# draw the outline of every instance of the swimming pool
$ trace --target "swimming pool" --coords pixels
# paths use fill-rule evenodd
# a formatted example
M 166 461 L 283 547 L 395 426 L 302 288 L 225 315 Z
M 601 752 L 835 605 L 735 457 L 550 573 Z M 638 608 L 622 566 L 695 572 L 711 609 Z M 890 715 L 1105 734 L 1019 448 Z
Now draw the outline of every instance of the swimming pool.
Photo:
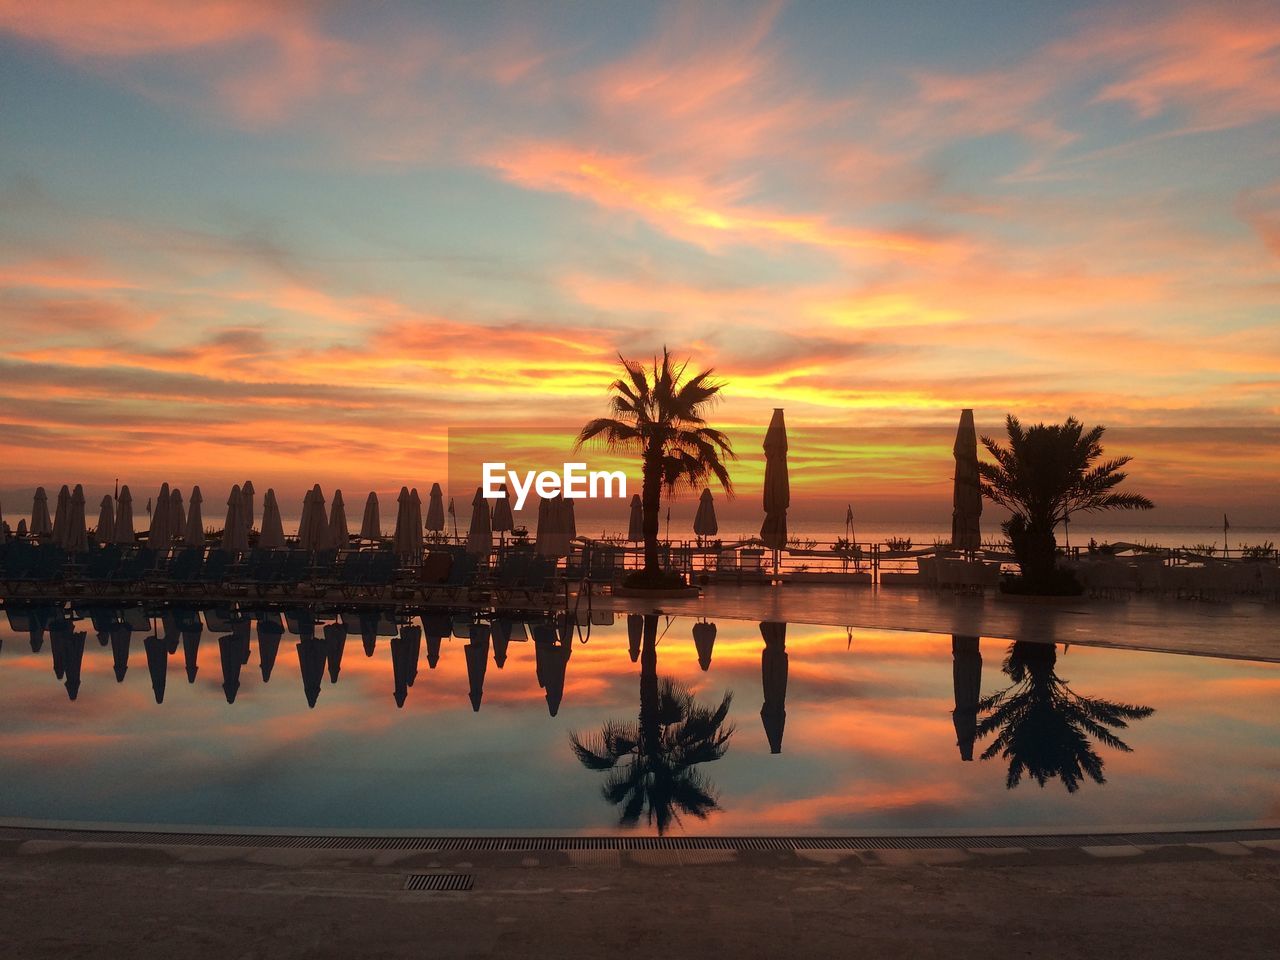
M 914 633 L 726 620 L 598 615 L 596 624 L 384 610 L 190 608 L 153 611 L 133 607 L 13 610 L 0 630 L 0 819 L 495 834 L 844 834 L 862 831 L 1036 830 L 1224 824 L 1255 825 L 1280 821 L 1280 668 L 1278 664 Z

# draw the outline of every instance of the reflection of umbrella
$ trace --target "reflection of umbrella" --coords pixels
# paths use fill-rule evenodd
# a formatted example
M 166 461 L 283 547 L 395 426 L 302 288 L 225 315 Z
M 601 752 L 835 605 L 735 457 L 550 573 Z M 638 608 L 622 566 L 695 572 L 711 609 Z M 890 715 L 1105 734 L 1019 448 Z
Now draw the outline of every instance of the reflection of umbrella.
M 73 701 L 77 699 L 78 693 L 81 683 L 81 671 L 86 635 L 85 631 L 69 631 L 65 639 L 63 654 L 64 665 L 65 683 L 69 699 Z
M 637 662 L 640 654 L 643 634 L 644 617 L 640 614 L 627 614 L 628 646 L 629 657 L 632 663 Z
M 172 510 L 170 489 L 168 483 L 163 482 L 156 499 L 150 520 L 147 544 L 153 550 L 162 551 L 167 550 L 171 538 Z
M 244 500 L 239 485 L 234 485 L 228 497 L 227 508 L 221 542 L 222 549 L 233 555 L 248 550 L 246 528 L 244 521 Z
M 786 623 L 765 621 L 760 623 L 760 631 L 765 643 L 762 655 L 762 681 L 764 700 L 761 710 L 761 717 L 772 754 L 781 753 L 786 714 L 785 707 L 788 673 L 788 655 L 785 649 Z
M 326 658 L 331 683 L 337 683 L 339 676 L 342 658 L 348 634 L 346 626 L 341 623 L 334 623 L 324 625 L 323 631 L 326 648 Z
M 430 669 L 435 669 L 439 660 L 442 640 L 450 634 L 452 626 L 448 616 L 441 614 L 432 614 L 422 616 L 422 622 L 426 639 L 427 661 Z
M 198 616 L 194 611 L 190 611 L 180 622 L 179 628 L 184 657 L 186 676 L 189 683 L 194 683 L 198 672 L 198 653 L 203 631 L 203 627 Z
M 109 494 L 104 496 L 101 502 L 99 516 L 94 538 L 95 543 L 103 545 L 114 542 L 115 512 L 113 499 Z
M 234 704 L 240 685 L 240 673 L 243 661 L 242 653 L 243 649 L 243 643 L 234 633 L 218 637 L 218 641 L 223 681 L 222 686 L 227 704 Z
M 788 444 L 782 408 L 775 408 L 763 444 L 766 457 L 765 478 L 763 492 L 763 505 L 765 516 L 760 535 L 766 546 L 778 551 L 786 547 L 787 535 L 787 522 L 786 514 L 790 504 L 787 458 Z
M 70 508 L 65 546 L 70 553 L 83 553 L 87 551 L 88 545 L 85 508 L 87 503 L 82 485 L 76 484 L 70 500 Z
M 51 532 L 51 539 L 54 544 L 65 548 L 70 508 L 70 489 L 65 483 L 61 488 L 57 497 L 54 517 Z
M 164 640 L 157 636 L 147 636 L 144 641 L 147 663 L 154 695 L 157 704 L 162 704 L 166 686 L 168 654 L 169 656 L 168 643 Z
M 545 642 L 537 639 L 535 634 L 535 655 L 536 671 L 540 686 L 545 690 L 545 697 L 550 716 L 556 717 L 563 697 L 566 671 L 571 651 L 562 643 Z
M 495 666 L 499 669 L 503 668 L 507 659 L 508 646 L 513 637 L 515 622 L 507 618 L 495 618 L 492 622 L 491 634 Z
M 951 544 L 956 549 L 971 552 L 979 550 L 981 545 L 980 518 L 982 511 L 982 497 L 979 482 L 977 439 L 972 409 L 963 409 L 953 447 L 955 462 L 955 472 L 953 484 L 953 514 Z
M 113 669 L 117 682 L 123 682 L 128 666 L 128 662 L 133 628 L 127 624 L 119 623 L 113 626 L 111 632 L 111 644 L 113 659 Z
M 643 528 L 643 505 L 639 494 L 633 494 L 630 504 L 630 511 L 627 540 L 638 543 L 644 539 Z
M 28 532 L 31 537 L 41 539 L 47 539 L 52 537 L 53 529 L 50 519 L 47 495 L 43 487 L 37 487 L 34 496 L 31 523 Z
M 48 627 L 55 678 L 62 681 L 65 672 L 64 665 L 66 641 L 72 632 L 72 623 L 67 620 L 59 619 L 51 622 Z
M 372 540 L 381 540 L 379 501 L 375 492 L 370 492 L 366 500 L 363 515 L 360 535 L 361 539 Z
M 492 531 L 501 535 L 514 529 L 514 520 L 506 484 L 502 484 L 501 489 L 501 496 L 493 502 L 491 525 Z
M 433 483 L 429 495 L 426 516 L 426 530 L 435 533 L 443 533 L 445 522 L 445 516 L 442 489 L 438 483 Z
M 694 644 L 698 655 L 699 665 L 704 672 L 708 670 L 711 663 L 713 648 L 716 639 L 717 631 L 716 624 L 707 622 L 698 622 L 693 625 L 692 632 Z
M 184 541 L 187 546 L 203 547 L 205 543 L 201 506 L 202 502 L 202 496 L 199 486 L 195 485 L 192 489 L 188 502 L 188 509 Z
M 280 643 L 285 630 L 277 613 L 259 615 L 257 622 L 257 629 L 260 664 L 260 670 L 264 684 L 269 682 L 278 654 Z
M 492 536 L 489 501 L 484 498 L 482 488 L 478 487 L 472 502 L 472 510 L 466 551 L 480 558 L 488 558 L 492 545 Z
M 313 637 L 302 639 L 296 644 L 304 690 L 309 707 L 314 709 L 320 692 L 327 661 L 325 643 Z
M 699 537 L 714 537 L 718 531 L 718 524 L 715 512 L 713 497 L 709 488 L 704 488 L 700 498 L 693 525 L 694 534 Z
M 470 641 L 464 648 L 469 688 L 469 698 L 474 712 L 479 711 L 483 694 L 483 688 L 487 667 L 490 644 L 490 628 L 488 624 L 477 623 L 472 626 Z
M 329 521 L 329 547 L 344 549 L 349 545 L 350 538 L 341 489 L 336 489 L 332 500 Z
M 390 641 L 392 656 L 394 687 L 394 696 L 397 706 L 402 708 L 407 696 L 408 688 L 416 677 L 418 659 L 420 655 L 422 631 L 420 627 L 405 625 L 398 636 L 393 636 Z
M 273 488 L 268 488 L 264 497 L 260 531 L 258 541 L 258 547 L 264 549 L 282 549 L 286 548 L 286 543 L 279 506 Z
M 952 714 L 961 760 L 972 761 L 977 729 L 977 720 L 981 690 L 982 661 L 978 637 L 952 635 L 953 668 L 953 683 L 955 708 Z

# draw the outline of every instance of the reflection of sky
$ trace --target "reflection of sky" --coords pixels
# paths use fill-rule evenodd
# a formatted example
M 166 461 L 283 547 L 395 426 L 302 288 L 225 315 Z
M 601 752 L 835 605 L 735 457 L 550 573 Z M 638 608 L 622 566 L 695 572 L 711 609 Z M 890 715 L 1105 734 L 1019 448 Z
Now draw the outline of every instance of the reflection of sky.
M 628 659 L 625 623 L 593 628 L 589 642 L 574 647 L 559 715 L 551 718 L 534 675 L 534 644 L 512 642 L 504 669 L 488 665 L 481 711 L 469 707 L 463 639 L 446 639 L 437 668 L 429 670 L 424 647 L 418 678 L 402 711 L 395 708 L 389 642 L 381 637 L 372 660 L 366 658 L 356 633 L 347 641 L 338 684 L 326 681 L 315 710 L 306 707 L 294 638 L 285 634 L 269 685 L 261 682 L 256 635 L 235 705 L 225 703 L 216 633 L 204 631 L 195 685 L 185 683 L 181 648 L 170 660 L 163 705 L 155 704 L 140 631 L 133 635 L 129 670 L 120 686 L 114 682 L 111 655 L 88 629 L 79 697 L 73 704 L 52 674 L 50 639 L 33 655 L 26 635 L 0 629 L 0 757 L 6 776 L 0 816 L 79 820 L 441 830 L 604 832 L 614 829 L 615 810 L 600 798 L 601 775 L 580 767 L 569 750 L 568 731 L 590 732 L 607 719 L 634 719 L 638 709 L 639 667 Z M 1006 791 L 1003 761 L 960 762 L 950 712 L 954 704 L 949 637 L 856 630 L 850 647 L 844 629 L 791 625 L 786 632 L 790 664 L 783 752 L 771 756 L 760 719 L 762 639 L 756 623 L 720 621 L 710 672 L 700 672 L 688 620 L 673 620 L 658 645 L 658 674 L 678 677 L 709 703 L 732 690 L 734 732 L 725 758 L 700 768 L 718 789 L 722 810 L 704 822 L 685 820 L 689 832 L 838 832 L 869 828 L 1040 827 L 1280 819 L 1280 777 L 1274 749 L 1280 678 L 1278 665 L 1072 647 L 1058 658 L 1057 671 L 1079 694 L 1156 707 L 1156 714 L 1120 732 L 1133 754 L 1100 748 L 1108 783 L 1069 795 L 1058 782 Z M 982 641 L 984 695 L 1003 687 L 1004 642 Z

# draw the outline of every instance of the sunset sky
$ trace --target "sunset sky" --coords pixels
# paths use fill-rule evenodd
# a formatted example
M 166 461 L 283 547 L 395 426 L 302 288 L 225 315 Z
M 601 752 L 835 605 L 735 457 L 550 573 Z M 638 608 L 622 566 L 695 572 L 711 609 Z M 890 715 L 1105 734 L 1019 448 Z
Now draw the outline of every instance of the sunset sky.
M 894 510 L 916 502 L 949 515 L 951 436 L 961 407 L 974 407 L 980 432 L 998 433 L 1004 416 L 1106 423 L 1114 453 L 1134 453 L 1133 485 L 1155 498 L 1162 522 L 1232 513 L 1232 523 L 1276 523 L 1280 456 L 1280 8 L 1273 4 L 918 4 L 908 18 L 892 3 L 446 5 L 208 3 L 189 10 L 163 0 L 0 2 L 0 500 L 10 514 L 37 484 L 203 484 L 207 495 L 245 477 L 286 492 L 316 481 L 358 492 L 442 481 L 446 429 L 576 423 L 600 413 L 617 353 L 648 357 L 665 342 L 728 382 L 717 418 L 754 462 L 771 407 L 785 407 L 794 457 L 807 456 L 801 436 L 838 437 L 845 477 L 824 488 L 815 470 L 797 489 Z M 745 494 L 759 467 L 744 462 Z

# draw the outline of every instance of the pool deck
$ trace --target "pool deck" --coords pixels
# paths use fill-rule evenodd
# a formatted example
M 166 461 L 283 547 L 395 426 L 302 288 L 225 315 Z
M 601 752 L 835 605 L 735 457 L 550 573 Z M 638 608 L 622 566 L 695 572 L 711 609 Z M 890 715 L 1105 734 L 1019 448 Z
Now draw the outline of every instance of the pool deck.
M 1086 846 L 861 850 L 802 848 L 793 851 L 699 850 L 474 851 L 276 848 L 168 843 L 106 843 L 44 837 L 38 832 L 0 827 L 0 940 L 7 956 L 24 958 L 109 957 L 157 958 L 502 957 L 532 958 L 668 956 L 742 957 L 862 956 L 993 960 L 1005 956 L 1162 958 L 1273 956 L 1280 922 L 1280 840 Z M 406 889 L 409 875 L 467 874 L 474 885 L 467 891 L 434 892 Z
M 1063 643 L 1280 662 L 1280 604 L 1273 602 L 1212 602 L 1136 596 L 1125 599 L 1072 598 L 1047 600 L 1015 598 L 995 594 L 961 595 L 910 588 L 787 584 L 779 586 L 755 585 L 709 585 L 698 598 L 652 600 L 606 596 L 592 597 L 593 608 L 621 613 L 661 613 L 678 616 L 794 622 L 880 630 L 898 630 Z

